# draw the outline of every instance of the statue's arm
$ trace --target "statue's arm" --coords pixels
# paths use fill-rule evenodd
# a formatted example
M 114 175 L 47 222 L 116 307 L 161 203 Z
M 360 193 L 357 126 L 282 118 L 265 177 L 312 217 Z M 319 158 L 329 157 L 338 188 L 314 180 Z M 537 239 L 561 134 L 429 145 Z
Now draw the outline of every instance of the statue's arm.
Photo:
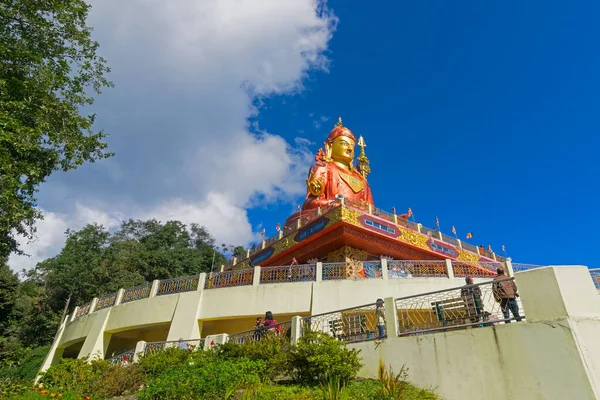
M 318 198 L 324 193 L 326 184 L 326 178 L 327 170 L 326 166 L 320 164 L 314 164 L 311 168 L 309 175 L 306 181 L 308 192 L 313 196 Z

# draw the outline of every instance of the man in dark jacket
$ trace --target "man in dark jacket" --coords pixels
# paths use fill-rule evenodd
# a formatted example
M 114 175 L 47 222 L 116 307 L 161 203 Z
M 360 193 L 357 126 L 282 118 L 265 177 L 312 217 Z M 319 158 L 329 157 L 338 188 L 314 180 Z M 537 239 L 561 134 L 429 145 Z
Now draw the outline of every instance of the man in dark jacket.
M 519 307 L 516 298 L 519 297 L 514 279 L 508 281 L 503 268 L 499 267 L 497 270 L 497 276 L 493 279 L 500 282 L 494 282 L 492 288 L 494 296 L 497 302 L 499 302 L 505 319 L 505 323 L 510 323 L 510 313 L 512 313 L 517 322 L 522 320 L 519 313 Z

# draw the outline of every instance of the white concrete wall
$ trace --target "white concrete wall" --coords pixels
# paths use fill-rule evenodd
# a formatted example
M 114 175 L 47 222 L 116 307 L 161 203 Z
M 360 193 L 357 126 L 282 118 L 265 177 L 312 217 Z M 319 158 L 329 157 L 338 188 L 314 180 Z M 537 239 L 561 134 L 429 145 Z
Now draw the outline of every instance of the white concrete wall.
M 490 327 L 409 337 L 391 337 L 377 348 L 372 341 L 349 345 L 360 350 L 365 364 L 361 372 L 363 377 L 376 377 L 379 360 L 391 365 L 398 372 L 403 365 L 409 367 L 409 380 L 418 386 L 434 388 L 445 400 L 497 400 L 562 399 L 583 400 L 600 399 L 600 298 L 585 267 L 565 268 L 549 268 L 519 272 L 515 276 L 527 321 Z

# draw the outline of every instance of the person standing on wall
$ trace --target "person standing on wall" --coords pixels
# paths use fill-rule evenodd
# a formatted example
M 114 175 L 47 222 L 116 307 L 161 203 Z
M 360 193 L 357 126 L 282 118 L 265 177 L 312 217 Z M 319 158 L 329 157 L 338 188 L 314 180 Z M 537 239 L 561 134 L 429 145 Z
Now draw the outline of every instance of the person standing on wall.
M 496 301 L 499 302 L 505 319 L 505 323 L 510 323 L 510 313 L 512 313 L 517 322 L 521 321 L 522 319 L 519 313 L 519 307 L 516 298 L 520 296 L 517 291 L 517 287 L 514 279 L 508 280 L 503 268 L 499 267 L 497 270 L 497 276 L 493 279 L 500 282 L 494 282 L 492 289 Z
M 377 299 L 376 304 L 376 313 L 378 333 L 378 335 L 379 333 L 378 340 L 382 340 L 386 337 L 385 332 L 385 325 L 386 321 L 384 303 L 383 299 Z

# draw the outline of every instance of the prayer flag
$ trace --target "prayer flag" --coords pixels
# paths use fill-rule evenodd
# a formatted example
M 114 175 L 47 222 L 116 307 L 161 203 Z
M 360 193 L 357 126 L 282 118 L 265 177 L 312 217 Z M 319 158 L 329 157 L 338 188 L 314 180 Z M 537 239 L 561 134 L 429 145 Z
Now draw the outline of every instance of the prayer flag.
M 297 207 L 297 211 L 295 212 L 300 212 L 301 211 L 301 207 L 299 204 Z
M 506 251 L 505 246 L 506 245 L 502 245 L 502 251 L 505 252 Z
M 489 252 L 493 252 L 492 249 L 491 245 L 488 245 L 488 250 Z
M 436 217 L 436 226 L 439 231 L 439 220 L 437 216 Z
M 395 207 L 392 207 L 393 214 L 396 214 L 396 210 Z
M 466 238 L 467 239 L 471 239 L 473 236 L 472 232 L 468 232 L 470 233 L 467 233 Z
M 280 231 L 281 227 L 280 223 L 278 223 L 276 227 L 276 230 L 279 231 Z
M 409 217 L 412 216 L 412 210 L 409 206 L 408 211 L 409 212 L 407 212 Z
M 264 238 L 265 234 L 266 228 L 264 228 L 261 233 L 261 237 L 262 235 Z
M 454 226 L 452 226 L 452 231 L 455 236 L 457 234 L 456 230 Z

